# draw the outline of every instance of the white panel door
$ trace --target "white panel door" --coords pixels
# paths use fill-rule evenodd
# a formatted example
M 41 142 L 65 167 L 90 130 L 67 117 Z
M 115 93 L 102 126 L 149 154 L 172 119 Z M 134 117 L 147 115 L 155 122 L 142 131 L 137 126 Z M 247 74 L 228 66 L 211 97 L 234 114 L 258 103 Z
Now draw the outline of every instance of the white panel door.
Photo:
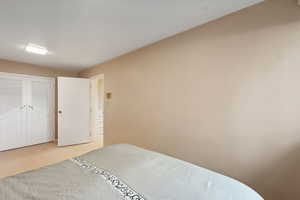
M 54 117 L 53 108 L 53 96 L 54 86 L 52 81 L 45 80 L 41 79 L 33 79 L 28 82 L 28 103 L 27 109 L 28 129 L 30 136 L 29 140 L 29 144 L 33 144 L 44 143 L 53 140 L 54 138 L 53 121 L 54 123 L 53 115 Z
M 7 150 L 13 148 L 23 147 L 26 143 L 27 137 L 25 128 L 26 124 L 25 115 L 25 105 L 23 95 L 24 91 L 24 80 L 17 78 L 7 78 L 0 76 L 0 151 Z
M 77 144 L 89 142 L 91 140 L 90 129 L 90 80 L 81 78 L 74 78 L 58 77 L 58 145 L 61 146 Z

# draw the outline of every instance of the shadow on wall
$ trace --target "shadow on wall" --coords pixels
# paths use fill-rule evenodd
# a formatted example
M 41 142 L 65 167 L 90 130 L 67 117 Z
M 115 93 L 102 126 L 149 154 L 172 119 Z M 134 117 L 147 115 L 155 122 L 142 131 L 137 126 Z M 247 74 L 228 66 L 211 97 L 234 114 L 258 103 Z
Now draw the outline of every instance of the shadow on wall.
M 300 188 L 299 190 L 300 182 L 299 172 L 300 166 L 300 144 L 299 147 L 290 152 L 278 159 L 273 162 L 268 166 L 266 166 L 265 171 L 261 171 L 256 177 L 252 177 L 254 186 L 259 193 L 263 196 L 265 200 L 281 199 L 284 200 L 295 200 L 300 198 Z
M 209 40 L 213 37 L 219 38 L 218 37 L 222 38 L 225 36 L 233 36 L 236 34 L 240 35 L 242 33 L 252 32 L 254 31 L 267 29 L 273 27 L 291 24 L 295 22 L 299 23 L 300 17 L 300 6 L 295 6 L 297 1 L 298 0 L 264 0 L 266 1 L 260 4 L 266 4 L 265 6 L 259 4 L 235 13 L 230 16 L 221 19 L 208 24 L 209 26 L 213 23 L 215 29 L 219 30 L 221 25 L 224 27 L 221 32 L 219 31 L 214 31 L 210 28 L 208 38 Z M 191 31 L 206 31 L 204 26 L 200 29 L 197 27 Z M 257 13 L 257 20 L 253 20 L 253 13 Z M 243 15 L 242 19 L 233 15 L 239 15 L 241 12 Z M 266 7 L 268 7 L 269 11 L 266 11 Z

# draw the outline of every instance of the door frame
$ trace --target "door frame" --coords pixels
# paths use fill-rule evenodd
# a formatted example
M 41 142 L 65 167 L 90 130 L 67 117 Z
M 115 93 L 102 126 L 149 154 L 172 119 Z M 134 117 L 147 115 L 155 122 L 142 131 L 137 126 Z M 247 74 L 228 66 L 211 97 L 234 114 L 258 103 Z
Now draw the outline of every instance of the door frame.
M 97 136 L 96 131 L 95 122 L 96 114 L 95 109 L 96 111 L 96 105 L 95 99 L 99 99 L 95 97 L 97 97 L 99 96 L 97 88 L 94 84 L 100 80 L 102 81 L 102 85 L 101 94 L 103 105 L 102 104 L 103 120 L 103 125 L 102 123 L 103 130 L 102 134 L 101 135 L 99 135 L 103 137 L 104 133 L 104 128 L 105 112 L 105 96 L 104 98 L 105 92 L 105 83 L 104 74 L 97 74 L 99 75 L 92 76 L 90 79 L 90 87 L 91 93 L 90 91 L 91 96 L 90 101 L 91 99 L 91 106 L 90 110 L 91 116 L 91 134 L 92 138 L 95 138 Z

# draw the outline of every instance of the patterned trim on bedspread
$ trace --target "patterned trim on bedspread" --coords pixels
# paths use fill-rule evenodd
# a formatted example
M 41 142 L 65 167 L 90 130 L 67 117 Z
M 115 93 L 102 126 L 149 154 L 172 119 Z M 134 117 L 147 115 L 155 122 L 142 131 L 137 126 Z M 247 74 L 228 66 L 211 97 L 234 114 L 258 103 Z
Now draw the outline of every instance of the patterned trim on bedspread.
M 119 192 L 122 196 L 124 200 L 146 200 L 143 196 L 139 194 L 131 188 L 123 181 L 119 178 L 111 173 L 107 170 L 101 169 L 82 159 L 78 158 L 73 158 L 69 160 L 76 164 L 81 168 L 85 170 L 89 171 L 98 176 L 104 179 L 108 184 L 112 186 L 112 188 Z

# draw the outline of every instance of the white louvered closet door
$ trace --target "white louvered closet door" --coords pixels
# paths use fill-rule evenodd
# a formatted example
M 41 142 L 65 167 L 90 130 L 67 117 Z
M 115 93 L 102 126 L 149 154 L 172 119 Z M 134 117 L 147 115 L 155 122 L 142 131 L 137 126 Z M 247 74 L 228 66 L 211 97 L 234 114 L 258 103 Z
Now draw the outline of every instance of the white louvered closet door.
M 24 93 L 23 81 L 22 79 L 14 78 L 6 78 L 0 77 L 0 151 L 24 146 L 26 143 L 26 132 L 25 128 L 26 124 L 25 115 L 24 108 L 25 110 L 24 104 L 23 91 Z
M 48 142 L 54 140 L 54 79 L 42 77 L 0 73 L 0 151 L 6 150 L 37 144 Z
M 28 142 L 31 144 L 44 143 L 52 140 L 54 136 L 53 134 L 52 125 L 53 123 L 51 110 L 53 110 L 52 103 L 52 95 L 51 91 L 53 91 L 53 85 L 48 81 L 42 80 L 33 80 L 29 82 L 28 91 L 29 95 L 28 96 L 28 118 L 27 116 L 28 122 L 28 129 L 30 137 Z

